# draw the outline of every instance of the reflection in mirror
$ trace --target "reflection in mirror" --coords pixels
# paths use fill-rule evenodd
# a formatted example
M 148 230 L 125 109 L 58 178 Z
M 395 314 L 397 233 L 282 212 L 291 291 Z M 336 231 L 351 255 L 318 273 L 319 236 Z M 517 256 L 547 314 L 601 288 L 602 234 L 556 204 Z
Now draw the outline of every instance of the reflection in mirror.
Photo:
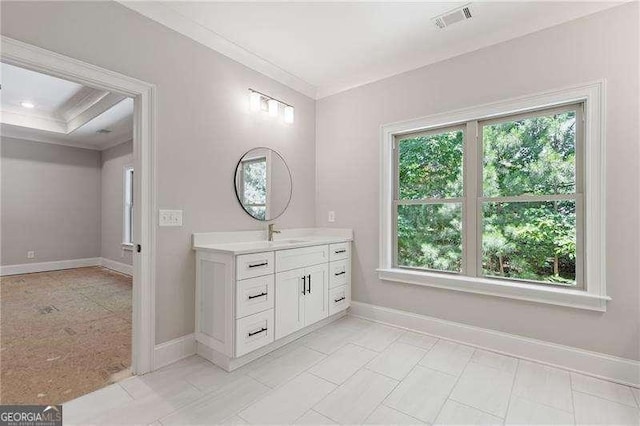
M 284 160 L 279 153 L 268 148 L 256 148 L 247 152 L 240 160 L 236 169 L 235 180 L 236 193 L 238 200 L 246 212 L 254 218 L 263 221 L 273 220 L 282 214 L 288 206 L 290 200 L 292 187 L 290 172 Z

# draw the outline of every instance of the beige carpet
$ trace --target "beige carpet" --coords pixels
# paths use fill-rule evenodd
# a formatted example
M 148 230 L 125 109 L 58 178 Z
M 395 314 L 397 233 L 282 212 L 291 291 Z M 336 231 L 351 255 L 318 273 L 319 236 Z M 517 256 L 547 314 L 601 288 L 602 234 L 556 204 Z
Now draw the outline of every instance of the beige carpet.
M 0 404 L 59 404 L 100 388 L 127 374 L 131 356 L 131 328 L 132 278 L 99 266 L 56 271 L 0 277 Z

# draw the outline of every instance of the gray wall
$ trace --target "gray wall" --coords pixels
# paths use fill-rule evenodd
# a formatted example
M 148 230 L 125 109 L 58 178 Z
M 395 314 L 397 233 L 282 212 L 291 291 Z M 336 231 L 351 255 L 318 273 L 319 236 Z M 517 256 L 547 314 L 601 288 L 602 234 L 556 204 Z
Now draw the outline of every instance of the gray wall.
M 251 147 L 268 146 L 279 151 L 290 166 L 294 183 L 292 200 L 287 212 L 277 221 L 281 227 L 307 227 L 315 224 L 315 101 L 231 60 L 114 2 L 25 2 L 1 1 L 1 31 L 4 35 L 155 84 L 158 90 L 157 165 L 158 207 L 184 210 L 183 228 L 158 227 L 157 240 L 156 300 L 156 342 L 160 343 L 193 332 L 194 316 L 195 256 L 190 247 L 191 233 L 221 230 L 261 229 L 266 226 L 247 216 L 236 202 L 233 181 L 235 166 L 241 155 Z M 295 123 L 289 126 L 248 111 L 248 88 L 254 88 L 295 106 Z
M 633 359 L 639 360 L 639 204 L 638 49 L 638 3 L 633 3 L 393 77 L 320 100 L 317 105 L 317 225 L 355 228 L 355 246 L 353 270 L 353 296 L 354 300 L 413 312 Z M 606 154 L 607 258 L 607 292 L 613 298 L 606 313 L 600 313 L 446 290 L 379 281 L 375 271 L 378 262 L 379 186 L 379 159 L 380 125 L 597 80 L 607 78 Z M 328 210 L 336 210 L 336 223 L 327 223 Z
M 100 151 L 90 150 L 9 138 L 1 138 L 1 227 L 2 231 L 1 246 L 1 265 L 9 265 L 96 257 L 100 257 Z M 36 251 L 36 259 L 27 259 L 26 251 Z
M 101 257 L 130 265 L 132 264 L 132 252 L 122 248 L 123 235 L 124 183 L 124 167 L 133 163 L 133 142 L 129 141 L 101 151 Z

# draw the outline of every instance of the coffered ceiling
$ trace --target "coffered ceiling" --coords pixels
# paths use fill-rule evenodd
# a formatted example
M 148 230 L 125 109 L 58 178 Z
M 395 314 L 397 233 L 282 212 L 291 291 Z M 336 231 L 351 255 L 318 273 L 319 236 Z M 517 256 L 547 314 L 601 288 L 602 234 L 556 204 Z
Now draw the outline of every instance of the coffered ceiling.
M 121 95 L 89 87 L 33 71 L 2 63 L 0 67 L 1 74 L 0 109 L 0 133 L 4 136 L 97 149 L 102 149 L 132 138 L 133 128 L 133 100 Z

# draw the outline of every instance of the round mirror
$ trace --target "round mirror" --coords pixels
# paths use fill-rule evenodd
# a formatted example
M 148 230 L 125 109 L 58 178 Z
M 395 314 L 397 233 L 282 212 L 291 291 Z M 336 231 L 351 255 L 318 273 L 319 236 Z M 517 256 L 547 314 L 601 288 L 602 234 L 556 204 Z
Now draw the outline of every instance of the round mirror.
M 289 168 L 280 154 L 272 149 L 262 147 L 251 150 L 244 154 L 238 163 L 235 175 L 235 189 L 238 200 L 245 211 L 255 219 L 263 221 L 270 221 L 280 216 L 286 209 L 290 201 L 292 190 L 292 182 Z

